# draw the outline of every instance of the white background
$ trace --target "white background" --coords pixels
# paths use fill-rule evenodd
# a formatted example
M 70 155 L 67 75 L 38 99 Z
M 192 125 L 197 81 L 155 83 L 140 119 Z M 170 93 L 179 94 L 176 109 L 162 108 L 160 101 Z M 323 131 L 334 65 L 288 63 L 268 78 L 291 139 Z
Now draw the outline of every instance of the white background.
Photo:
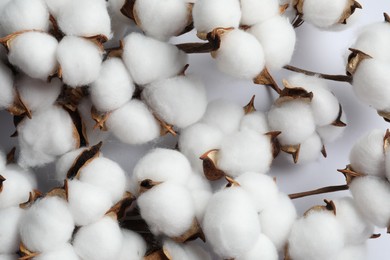
M 335 170 L 343 168 L 349 162 L 348 157 L 350 149 L 357 138 L 372 129 L 377 128 L 385 130 L 390 125 L 382 120 L 374 110 L 359 102 L 353 94 L 351 86 L 345 83 L 328 82 L 330 87 L 339 99 L 347 116 L 348 125 L 342 138 L 327 146 L 328 158 L 320 158 L 315 162 L 303 165 L 295 165 L 282 157 L 277 158 L 273 164 L 270 174 L 276 177 L 279 188 L 287 193 L 293 193 L 317 188 L 330 185 L 339 185 L 345 183 L 344 177 Z M 345 58 L 348 54 L 347 50 L 352 42 L 357 30 L 363 25 L 383 20 L 383 12 L 390 12 L 390 0 L 359 0 L 363 7 L 363 11 L 357 10 L 360 18 L 347 31 L 335 32 L 326 32 L 320 31 L 306 24 L 297 29 L 297 42 L 295 54 L 291 64 L 315 71 L 326 73 L 343 74 L 345 70 Z M 190 66 L 188 73 L 197 75 L 203 79 L 207 87 L 209 99 L 222 98 L 233 100 L 244 106 L 252 95 L 256 95 L 256 109 L 266 111 L 275 97 L 273 92 L 262 86 L 257 86 L 248 81 L 241 81 L 230 77 L 218 72 L 211 57 L 206 54 L 190 56 Z M 135 147 L 122 144 L 113 139 L 109 139 L 105 144 L 103 151 L 106 156 L 115 160 L 130 174 L 137 160 L 149 149 L 156 146 L 174 147 L 177 141 L 171 137 L 166 137 L 147 145 Z M 368 242 L 368 260 L 385 260 L 390 259 L 390 235 L 386 235 L 386 230 L 376 230 L 383 235 L 379 238 Z M 7 137 L 13 132 L 12 118 L 5 112 L 0 112 L 0 129 L 1 133 L 0 144 L 7 152 L 15 143 L 15 141 Z M 313 205 L 322 204 L 325 198 L 329 199 L 340 196 L 349 195 L 349 192 L 339 192 L 334 194 L 320 195 L 296 200 L 295 203 L 300 214 Z M 54 184 L 50 177 L 54 167 L 50 166 L 43 169 L 35 169 L 41 180 L 41 188 L 46 189 Z M 197 39 L 192 35 L 188 35 L 175 40 L 177 42 L 193 41 Z M 275 73 L 275 77 L 279 82 L 291 72 L 284 71 Z

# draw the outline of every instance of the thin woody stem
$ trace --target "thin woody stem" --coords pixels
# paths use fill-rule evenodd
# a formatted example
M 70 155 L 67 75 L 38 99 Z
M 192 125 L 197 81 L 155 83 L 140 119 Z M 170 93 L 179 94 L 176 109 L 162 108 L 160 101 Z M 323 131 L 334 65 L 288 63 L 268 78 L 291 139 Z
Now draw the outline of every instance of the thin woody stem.
M 334 192 L 339 191 L 348 190 L 350 186 L 346 185 L 340 185 L 338 186 L 329 186 L 321 188 L 314 190 L 303 192 L 291 194 L 289 194 L 290 199 L 296 199 L 309 196 L 321 194 Z
M 310 71 L 298 68 L 290 65 L 287 65 L 283 67 L 284 69 L 300 73 L 310 76 L 317 76 L 321 78 L 334 81 L 345 82 L 351 83 L 352 81 L 352 76 L 344 75 L 338 75 L 324 74 Z

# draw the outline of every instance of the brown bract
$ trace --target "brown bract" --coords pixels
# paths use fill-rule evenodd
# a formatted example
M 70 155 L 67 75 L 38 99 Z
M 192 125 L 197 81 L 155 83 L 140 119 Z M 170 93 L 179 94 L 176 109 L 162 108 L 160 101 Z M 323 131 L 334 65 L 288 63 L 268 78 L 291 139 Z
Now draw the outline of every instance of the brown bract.
M 0 177 L 0 192 L 2 192 L 3 188 L 3 184 L 6 180 L 1 174 Z
M 330 124 L 337 127 L 345 127 L 348 125 L 342 121 L 341 118 L 343 114 L 343 112 L 341 104 L 339 104 L 339 112 L 337 118 Z
M 333 201 L 325 200 L 324 201 L 326 205 L 318 205 L 314 206 L 308 210 L 302 215 L 305 217 L 306 217 L 311 213 L 315 212 L 330 211 L 331 211 L 335 216 L 337 212 L 336 207 Z
M 298 100 L 302 101 L 306 103 L 310 103 L 312 101 L 313 97 L 313 93 L 306 90 L 300 87 L 296 87 L 291 85 L 287 80 L 283 80 L 283 85 L 286 87 L 280 92 L 279 97 L 274 103 L 274 105 L 279 106 L 280 106 L 286 102 L 295 101 L 293 100 Z
M 190 227 L 186 232 L 181 235 L 180 236 L 171 238 L 174 241 L 178 243 L 184 243 L 188 241 L 194 240 L 198 238 L 200 238 L 204 243 L 206 240 L 205 236 L 201 228 L 199 223 L 195 217 Z
M 276 158 L 279 154 L 281 150 L 281 146 L 279 141 L 277 137 L 283 132 L 280 131 L 273 131 L 265 133 L 268 137 L 269 135 L 272 146 L 272 150 L 273 158 Z
M 142 181 L 141 181 L 139 185 L 139 194 L 143 194 L 142 193 L 146 192 L 156 186 L 162 183 L 163 182 L 160 182 L 154 181 L 150 179 L 146 179 Z
M 281 149 L 284 152 L 289 154 L 292 155 L 294 163 L 297 163 L 299 159 L 299 156 L 301 144 L 297 144 L 299 145 L 287 145 L 281 146 L 280 150 Z
M 9 107 L 7 109 L 8 112 L 14 116 L 19 116 L 23 117 L 27 116 L 30 120 L 32 117 L 31 111 L 24 102 L 20 95 L 19 91 L 15 88 L 15 95 L 13 104 Z
M 256 109 L 254 105 L 255 99 L 255 95 L 253 95 L 251 99 L 248 103 L 248 104 L 243 107 L 245 115 L 249 114 L 256 111 Z
M 177 134 L 175 130 L 173 125 L 169 124 L 160 118 L 156 113 L 153 113 L 153 115 L 158 122 L 159 122 L 160 126 L 160 136 L 164 136 L 168 134 L 171 134 L 172 136 L 176 136 Z
M 276 93 L 280 94 L 282 91 L 272 76 L 267 68 L 264 68 L 260 74 L 255 78 L 253 80 L 254 83 L 256 84 L 268 86 L 272 88 Z
M 200 158 L 203 162 L 203 171 L 205 176 L 208 180 L 213 181 L 218 180 L 226 176 L 225 172 L 217 168 L 217 156 L 219 151 L 218 149 L 215 149 L 208 151 L 201 156 Z
M 136 199 L 130 192 L 126 192 L 121 200 L 118 202 L 113 206 L 112 206 L 110 210 L 108 210 L 106 214 L 114 213 L 119 221 L 123 220 L 125 216 L 127 210 L 132 206 Z
M 353 170 L 350 164 L 348 165 L 347 165 L 345 169 L 338 169 L 337 171 L 342 173 L 345 176 L 347 185 L 349 185 L 355 177 L 362 177 L 367 175 L 363 173 L 359 173 Z
M 41 30 L 21 30 L 23 31 L 18 31 L 1 38 L 0 39 L 0 44 L 2 44 L 7 50 L 8 51 L 10 50 L 11 44 L 14 39 L 20 35 L 24 33 L 31 32 L 36 32 L 47 33 Z
M 29 193 L 29 197 L 28 201 L 20 204 L 19 205 L 20 208 L 25 209 L 29 208 L 35 201 L 43 196 L 41 192 L 37 190 L 33 190 L 33 191 Z
M 147 255 L 142 259 L 146 260 L 171 260 L 172 258 L 166 250 L 160 249 L 158 250 L 153 252 Z
M 176 47 L 181 50 L 187 53 L 211 53 L 212 56 L 215 57 L 215 53 L 214 52 L 218 50 L 220 47 L 221 41 L 221 37 L 226 33 L 232 30 L 234 28 L 217 28 L 212 31 L 204 35 L 201 39 L 203 40 L 207 40 L 209 42 L 203 43 L 205 42 L 199 42 L 189 43 L 177 44 Z
M 371 56 L 359 50 L 351 48 L 348 49 L 352 52 L 351 53 L 348 58 L 348 61 L 346 70 L 348 75 L 354 75 L 359 65 L 363 60 L 372 58 Z
M 67 179 L 79 178 L 80 171 L 83 167 L 87 165 L 96 158 L 100 156 L 100 150 L 102 146 L 102 142 L 99 142 L 99 143 L 87 149 L 86 149 L 82 152 L 80 154 L 75 160 L 70 168 L 67 173 Z
M 21 257 L 17 259 L 19 260 L 28 260 L 33 258 L 39 255 L 41 253 L 36 252 L 32 252 L 28 249 L 25 246 L 21 241 L 19 248 L 19 255 L 20 253 Z
M 343 13 L 338 22 L 341 24 L 347 24 L 347 19 L 354 13 L 356 9 L 362 9 L 362 8 L 361 4 L 354 0 L 349 0 L 348 4 L 345 9 Z

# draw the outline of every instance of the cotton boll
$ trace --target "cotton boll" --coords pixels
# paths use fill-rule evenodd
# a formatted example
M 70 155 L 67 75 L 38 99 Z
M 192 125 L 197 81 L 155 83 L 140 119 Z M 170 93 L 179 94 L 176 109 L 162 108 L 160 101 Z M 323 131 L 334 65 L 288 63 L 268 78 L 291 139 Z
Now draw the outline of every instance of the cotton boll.
M 155 82 L 150 85 L 146 86 L 142 93 L 142 97 L 155 113 L 163 120 L 168 123 L 176 126 L 180 128 L 184 128 L 198 121 L 203 115 L 207 106 L 207 98 L 205 88 L 203 84 L 200 80 L 184 76 L 179 76 Z
M 49 27 L 49 13 L 47 8 L 45 4 L 42 0 L 33 0 L 29 1 L 19 0 L 13 0 L 8 2 L 1 11 L 0 19 L 0 23 L 3 29 L 3 32 L 8 35 L 18 31 L 27 30 L 38 30 L 47 31 Z
M 105 215 L 106 212 L 110 209 L 113 204 L 109 193 L 99 187 L 86 183 L 81 182 L 77 180 L 73 180 L 68 182 L 68 199 L 69 209 L 72 215 L 77 226 L 84 226 L 92 223 L 98 220 Z
M 225 134 L 229 134 L 233 133 L 239 129 L 240 123 L 244 115 L 244 109 L 240 106 L 230 101 L 219 99 L 209 102 L 206 111 L 201 121 L 209 125 L 217 127 Z
M 225 259 L 231 258 L 235 258 L 249 251 L 255 244 L 257 239 L 260 234 L 260 225 L 257 217 L 257 213 L 248 194 L 242 189 L 238 187 L 232 187 L 220 191 L 214 194 L 209 203 L 202 223 L 203 230 L 207 240 L 217 254 Z
M 260 234 L 253 248 L 236 258 L 234 259 L 239 260 L 250 260 L 255 259 L 274 260 L 278 260 L 278 254 L 277 250 L 274 245 L 271 241 L 266 235 Z
M 385 165 L 384 142 L 384 131 L 379 129 L 375 129 L 360 138 L 353 146 L 349 156 L 351 168 L 355 171 L 360 173 L 382 177 L 386 176 L 385 175 Z
M 264 173 L 268 171 L 272 162 L 273 158 L 271 141 L 269 136 L 263 135 L 250 130 L 246 130 L 229 135 L 222 140 L 221 147 L 218 153 L 217 167 L 224 171 L 229 175 L 234 176 L 238 176 L 243 173 L 249 171 Z
M 336 260 L 363 260 L 367 259 L 367 248 L 365 244 L 361 244 L 363 245 L 350 245 L 342 249 L 340 253 L 333 259 Z
M 84 151 L 87 149 L 85 148 L 80 148 L 66 153 L 59 158 L 56 162 L 56 175 L 55 173 L 56 178 L 55 179 L 60 182 L 63 182 L 66 178 L 67 180 L 67 174 L 70 169 L 79 155 Z
M 74 229 L 74 224 L 72 216 L 69 211 L 66 201 L 58 197 L 47 197 L 37 201 L 28 209 L 27 209 L 20 222 L 20 228 L 21 240 L 26 247 L 33 252 L 42 252 L 49 251 L 56 247 L 66 243 L 70 240 Z
M 256 38 L 252 35 L 244 31 L 237 29 L 227 32 L 221 36 L 221 43 L 220 48 L 216 51 L 216 55 L 215 59 L 218 67 L 222 72 L 239 78 L 252 79 L 259 75 L 264 68 L 265 62 L 263 48 Z
M 245 25 L 249 25 L 249 26 L 257 24 L 262 23 L 267 20 L 279 15 L 279 4 L 278 0 L 240 0 L 241 8 L 241 24 Z
M 334 141 L 342 136 L 346 127 L 340 127 L 332 125 L 327 125 L 325 126 L 317 127 L 316 130 L 317 133 L 321 138 L 324 143 L 329 143 Z M 345 123 L 347 122 L 347 119 L 345 114 L 343 110 L 343 112 L 341 116 L 341 121 Z
M 332 211 L 311 212 L 309 215 L 296 221 L 293 226 L 288 241 L 288 246 L 289 254 L 292 259 L 306 260 L 319 259 L 334 259 L 343 248 L 345 243 L 344 239 L 342 226 L 340 225 Z
M 271 129 L 275 131 L 281 131 L 282 133 L 278 136 L 278 140 L 280 141 L 282 145 L 294 145 L 299 144 L 306 140 L 310 136 L 314 133 L 315 129 L 315 124 L 310 105 L 299 100 L 284 103 L 280 106 L 273 106 L 268 113 L 268 121 Z
M 361 62 L 357 68 L 353 76 L 353 81 L 352 83 L 354 92 L 359 99 L 363 102 L 373 107 L 378 110 L 390 110 L 389 102 L 390 104 L 390 93 L 386 87 L 390 84 L 390 80 L 387 74 L 390 68 L 390 64 L 381 60 L 373 59 L 366 59 Z
M 204 0 L 197 0 L 194 5 L 192 15 L 193 15 L 194 25 L 195 29 L 199 32 L 206 33 L 211 32 L 215 28 L 221 27 L 226 28 L 233 27 L 237 28 L 239 25 L 241 17 L 240 2 L 236 0 L 216 0 L 212 1 Z
M 305 0 L 303 6 L 303 19 L 308 22 L 318 27 L 323 28 L 327 28 L 338 23 L 341 18 L 343 13 L 345 9 L 349 7 L 349 1 L 345 0 L 339 1 L 341 0 L 320 1 L 314 0 Z
M 263 211 L 263 210 L 276 202 L 278 198 L 278 188 L 275 182 L 271 177 L 267 175 L 254 172 L 247 172 L 234 179 L 240 184 L 241 188 L 245 190 L 250 195 L 254 205 L 255 209 L 259 212 Z
M 252 130 L 262 134 L 269 132 L 269 128 L 266 114 L 260 111 L 256 111 L 245 115 L 242 119 L 240 123 L 240 130 Z
M 123 40 L 124 48 L 122 57 L 132 77 L 137 84 L 144 85 L 162 79 L 175 76 L 181 72 L 187 63 L 187 55 L 181 51 L 174 45 L 156 40 L 145 36 L 139 33 L 131 33 Z
M 10 254 L 18 251 L 20 242 L 19 227 L 19 223 L 24 211 L 18 207 L 9 207 L 11 208 L 1 209 L 0 212 L 0 228 L 1 232 L 0 233 L 0 254 Z
M 115 162 L 109 159 L 102 157 L 95 159 L 91 162 L 83 167 L 80 171 L 80 181 L 96 186 L 108 192 L 111 199 L 113 203 L 118 202 L 122 197 L 125 191 L 126 175 L 122 168 Z
M 350 190 L 354 198 L 356 205 L 365 218 L 375 225 L 379 227 L 387 227 L 390 222 L 390 186 L 388 182 L 382 179 L 376 177 L 370 176 L 355 178 L 352 182 L 350 186 Z
M 26 167 L 42 165 L 55 159 L 55 157 L 64 154 L 69 151 L 75 149 L 78 145 L 74 136 L 74 126 L 72 120 L 67 112 L 63 109 L 57 106 L 53 106 L 49 108 L 35 113 L 32 119 L 22 121 L 17 128 L 19 134 L 18 139 L 21 150 L 18 163 Z
M 363 243 L 370 238 L 374 231 L 374 226 L 367 221 L 359 211 L 354 200 L 350 197 L 346 197 L 342 198 L 333 200 L 336 208 L 336 217 L 343 227 L 345 231 L 345 239 L 348 244 L 354 244 L 354 245 Z
M 33 258 L 35 260 L 78 260 L 80 259 L 75 252 L 72 245 L 68 243 L 60 247 L 50 251 L 44 252 Z
M 310 137 L 301 143 L 301 145 L 299 151 L 299 157 L 298 162 L 303 164 L 309 162 L 311 162 L 317 160 L 320 156 L 323 148 L 323 144 L 320 137 L 317 133 L 313 133 Z
M 105 112 L 114 110 L 119 108 L 131 99 L 132 96 L 135 89 L 135 87 L 129 74 L 122 60 L 118 58 L 111 58 L 103 62 L 101 69 L 100 74 L 98 78 L 90 87 L 91 99 L 93 103 L 97 110 Z
M 46 109 L 54 104 L 59 96 L 61 92 L 62 88 L 62 82 L 58 79 L 53 79 L 49 82 L 31 78 L 27 76 L 22 76 L 17 79 L 15 84 L 20 96 L 24 103 L 33 113 L 36 111 Z
M 65 36 L 58 45 L 57 54 L 57 58 L 61 68 L 63 82 L 72 87 L 77 87 L 90 84 L 98 78 L 102 61 L 102 52 L 97 45 L 93 43 L 93 42 L 83 38 L 70 36 Z
M 2 93 L 0 96 L 0 110 L 10 107 L 13 103 L 15 98 L 15 93 L 13 83 L 14 85 L 14 81 L 13 77 L 12 72 L 3 62 L 0 62 L 0 92 Z
M 195 217 L 195 209 L 191 195 L 187 189 L 175 183 L 167 181 L 167 182 L 162 183 L 155 186 L 151 189 L 143 193 L 138 197 L 137 202 L 140 209 L 141 216 L 146 222 L 154 235 L 164 234 L 170 237 L 177 237 L 185 233 L 191 226 Z
M 37 188 L 37 182 L 34 174 L 27 170 L 21 168 L 15 165 L 9 165 L 6 169 L 1 172 L 0 175 L 6 179 L 3 184 L 3 188 L 0 194 L 0 209 L 3 209 L 14 206 L 18 206 L 20 204 L 28 201 L 30 192 Z
M 119 255 L 120 255 L 123 242 L 123 237 L 119 226 L 117 220 L 107 216 L 94 223 L 83 227 L 79 229 L 74 238 L 73 245 L 76 252 L 78 256 L 84 260 L 107 260 L 118 259 Z
M 130 230 L 122 229 L 123 240 L 121 252 L 118 257 L 117 259 L 120 260 L 129 260 L 127 259 L 136 260 L 142 260 L 146 252 L 147 247 L 146 243 L 140 235 Z
M 60 12 L 57 15 L 57 20 L 59 27 L 66 35 L 78 36 L 91 37 L 89 36 L 103 35 L 109 37 L 111 33 L 111 29 L 110 18 L 107 9 L 106 5 L 106 1 L 102 0 L 84 0 L 80 1 L 71 1 L 62 7 Z
M 297 217 L 297 213 L 294 205 L 289 197 L 283 193 L 279 193 L 276 201 L 264 209 L 259 215 L 259 220 L 262 227 L 262 231 L 272 242 L 279 251 L 282 250 L 286 243 L 290 233 L 292 227 Z
M 294 51 L 296 39 L 295 31 L 288 18 L 278 15 L 254 26 L 253 25 L 248 31 L 257 38 L 263 47 L 266 64 L 267 68 L 272 69 L 278 70 L 290 62 Z
M 160 136 L 160 125 L 148 108 L 144 103 L 138 100 L 132 100 L 117 110 L 113 111 L 106 122 L 106 125 L 109 131 L 111 132 L 122 142 L 130 144 L 141 144 L 146 143 Z

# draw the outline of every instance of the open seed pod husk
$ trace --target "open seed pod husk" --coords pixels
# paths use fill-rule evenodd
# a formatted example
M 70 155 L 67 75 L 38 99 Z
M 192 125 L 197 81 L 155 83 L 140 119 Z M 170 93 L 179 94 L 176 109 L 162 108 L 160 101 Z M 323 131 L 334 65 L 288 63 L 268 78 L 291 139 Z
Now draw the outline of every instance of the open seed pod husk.
M 201 42 L 189 43 L 180 44 L 176 45 L 177 48 L 187 53 L 210 53 L 214 57 L 215 53 L 214 52 L 218 50 L 220 46 L 221 42 L 221 38 L 223 34 L 233 29 L 234 28 L 217 28 L 212 31 L 204 35 L 201 39 L 209 41 L 205 43 Z
M 36 252 L 32 252 L 28 249 L 25 246 L 21 241 L 19 248 L 19 252 L 18 252 L 21 256 L 21 257 L 17 259 L 22 260 L 28 260 L 33 258 L 39 255 L 41 253 Z
M 201 228 L 199 223 L 195 217 L 189 229 L 183 234 L 177 237 L 170 238 L 174 241 L 178 243 L 184 243 L 188 241 L 194 240 L 198 238 L 200 238 L 204 243 L 206 240 L 205 236 Z
M 102 131 L 108 131 L 108 129 L 105 123 L 107 121 L 111 114 L 111 112 L 100 112 L 93 106 L 92 105 L 91 112 L 91 116 L 92 118 L 96 123 L 94 127 L 94 129 L 100 128 L 99 129 Z
M 14 116 L 23 118 L 27 116 L 27 117 L 31 119 L 32 117 L 31 111 L 27 106 L 22 99 L 18 90 L 16 89 L 15 91 L 15 95 L 13 104 L 9 107 L 7 109 L 8 112 Z
M 385 153 L 386 153 L 390 145 L 390 130 L 388 129 L 387 129 L 383 139 L 383 148 Z
M 347 68 L 346 69 L 347 75 L 353 76 L 359 65 L 363 60 L 372 58 L 371 56 L 359 50 L 351 48 L 348 49 L 352 52 L 351 53 L 348 58 Z
M 68 181 L 66 180 L 65 179 L 63 187 L 58 187 L 54 188 L 49 191 L 48 192 L 45 197 L 58 197 L 64 199 L 66 201 L 68 201 Z
M 347 165 L 345 169 L 338 169 L 337 171 L 342 173 L 345 176 L 347 185 L 349 185 L 352 181 L 353 179 L 357 177 L 362 177 L 367 175 L 363 173 L 359 173 L 353 170 L 350 164 L 348 165 Z
M 286 153 L 292 155 L 294 163 L 297 163 L 299 159 L 299 154 L 301 145 L 299 144 L 297 145 L 285 145 L 280 147 L 281 151 L 285 152 Z
M 348 125 L 342 121 L 341 118 L 343 114 L 343 112 L 341 104 L 339 104 L 339 112 L 337 118 L 330 124 L 337 127 L 345 127 Z
M 243 107 L 245 115 L 249 114 L 256 111 L 256 109 L 254 105 L 255 99 L 255 95 L 253 95 L 249 102 L 248 103 L 248 104 Z
M 98 46 L 103 53 L 104 51 L 104 46 L 103 44 L 108 41 L 108 37 L 106 35 L 100 34 L 99 35 L 89 36 L 83 37 L 83 38 L 92 42 Z
M 112 206 L 110 210 L 108 210 L 106 214 L 115 213 L 116 215 L 118 220 L 121 221 L 125 216 L 128 209 L 133 206 L 133 202 L 134 203 L 136 199 L 130 192 L 126 192 L 121 200 L 117 202 L 114 206 Z
M 242 186 L 238 182 L 232 178 L 228 176 L 225 176 L 225 178 L 228 183 L 225 187 L 227 188 L 234 187 L 238 187 Z
M 225 28 L 220 27 L 214 29 L 210 32 L 206 34 L 206 39 L 212 46 L 212 47 L 214 50 L 210 52 L 211 55 L 214 59 L 216 56 L 216 52 L 220 47 L 222 39 L 223 36 L 227 33 L 235 29 L 233 27 Z
M 51 25 L 50 34 L 52 34 L 59 42 L 65 35 L 60 29 L 56 19 L 53 15 L 50 14 L 49 18 Z
M 14 147 L 7 153 L 6 160 L 7 165 L 16 163 L 15 156 L 16 151 L 16 147 Z M 1 176 L 0 178 L 0 183 L 1 181 Z M 1 192 L 1 188 L 0 190 Z
M 377 112 L 379 116 L 381 116 L 386 122 L 390 122 L 390 112 L 384 111 L 380 111 L 378 110 Z
M 109 48 L 105 50 L 105 57 L 104 59 L 110 58 L 112 57 L 121 58 L 123 54 L 123 49 L 124 47 L 122 39 L 121 41 L 120 39 L 119 44 L 117 47 Z
M 0 192 L 2 192 L 3 188 L 3 184 L 6 180 L 1 174 L 0 177 Z
M 390 23 L 390 18 L 389 14 L 385 13 L 383 14 L 384 16 L 384 20 L 386 23 Z
M 276 158 L 279 154 L 281 150 L 281 146 L 279 140 L 277 138 L 281 133 L 281 131 L 270 131 L 272 132 L 267 132 L 265 135 L 269 136 L 272 146 L 272 150 L 273 158 Z
M 330 201 L 325 199 L 324 201 L 326 205 L 318 205 L 314 206 L 306 211 L 303 215 L 305 217 L 312 212 L 330 211 L 331 211 L 335 216 L 337 212 L 336 207 L 333 201 L 331 199 Z
M 309 92 L 302 88 L 292 86 L 287 80 L 283 80 L 283 85 L 286 87 L 280 92 L 279 97 L 274 103 L 274 105 L 279 106 L 281 106 L 283 103 L 295 100 L 300 100 L 304 102 L 309 103 L 312 101 L 313 97 L 313 93 Z
M 150 179 L 146 179 L 142 181 L 141 181 L 139 185 L 139 194 L 141 194 L 148 191 L 149 190 L 153 188 L 153 187 L 158 185 L 162 183 L 163 182 L 157 182 Z
M 159 122 L 160 126 L 160 136 L 164 136 L 168 134 L 172 134 L 170 135 L 175 136 L 177 135 L 177 133 L 174 129 L 174 126 L 165 122 L 165 121 L 161 119 L 154 113 L 153 114 L 153 115 L 158 122 Z
M 342 24 L 347 24 L 347 19 L 354 13 L 356 9 L 362 9 L 362 7 L 360 3 L 355 0 L 349 0 L 349 2 L 347 6 L 339 20 L 339 23 Z
M 57 103 L 68 109 L 72 111 L 76 111 L 78 107 L 79 104 L 84 97 L 88 96 L 88 91 L 86 87 L 81 87 L 75 88 L 69 87 L 65 85 L 62 90 L 57 100 Z
M 159 250 L 153 252 L 143 257 L 145 258 L 142 259 L 147 260 L 170 260 L 172 259 L 168 252 L 167 251 L 163 249 L 159 249 Z
M 44 196 L 43 195 L 41 192 L 37 190 L 34 190 L 29 193 L 29 197 L 28 201 L 20 204 L 19 205 L 20 208 L 25 209 L 29 208 L 36 200 Z
M 200 158 L 203 162 L 203 171 L 206 178 L 211 181 L 215 181 L 220 179 L 226 176 L 225 172 L 217 168 L 217 159 L 218 151 L 220 150 L 214 149 L 209 151 L 208 151 L 201 156 Z
M 279 94 L 281 94 L 282 90 L 281 90 L 271 74 L 267 68 L 264 68 L 262 72 L 255 78 L 253 80 L 254 83 L 257 84 L 262 85 L 269 86 Z
M 7 50 L 8 51 L 10 50 L 11 44 L 14 39 L 20 35 L 24 33 L 31 32 L 36 32 L 47 33 L 41 30 L 21 30 L 23 31 L 18 31 L 1 38 L 0 39 L 0 44 L 2 44 Z
M 68 109 L 64 107 L 65 110 L 67 111 L 71 118 L 73 123 L 74 138 L 77 140 L 78 148 L 81 147 L 87 146 L 88 144 L 88 139 L 87 137 L 85 123 L 84 123 L 78 110 L 73 111 Z

